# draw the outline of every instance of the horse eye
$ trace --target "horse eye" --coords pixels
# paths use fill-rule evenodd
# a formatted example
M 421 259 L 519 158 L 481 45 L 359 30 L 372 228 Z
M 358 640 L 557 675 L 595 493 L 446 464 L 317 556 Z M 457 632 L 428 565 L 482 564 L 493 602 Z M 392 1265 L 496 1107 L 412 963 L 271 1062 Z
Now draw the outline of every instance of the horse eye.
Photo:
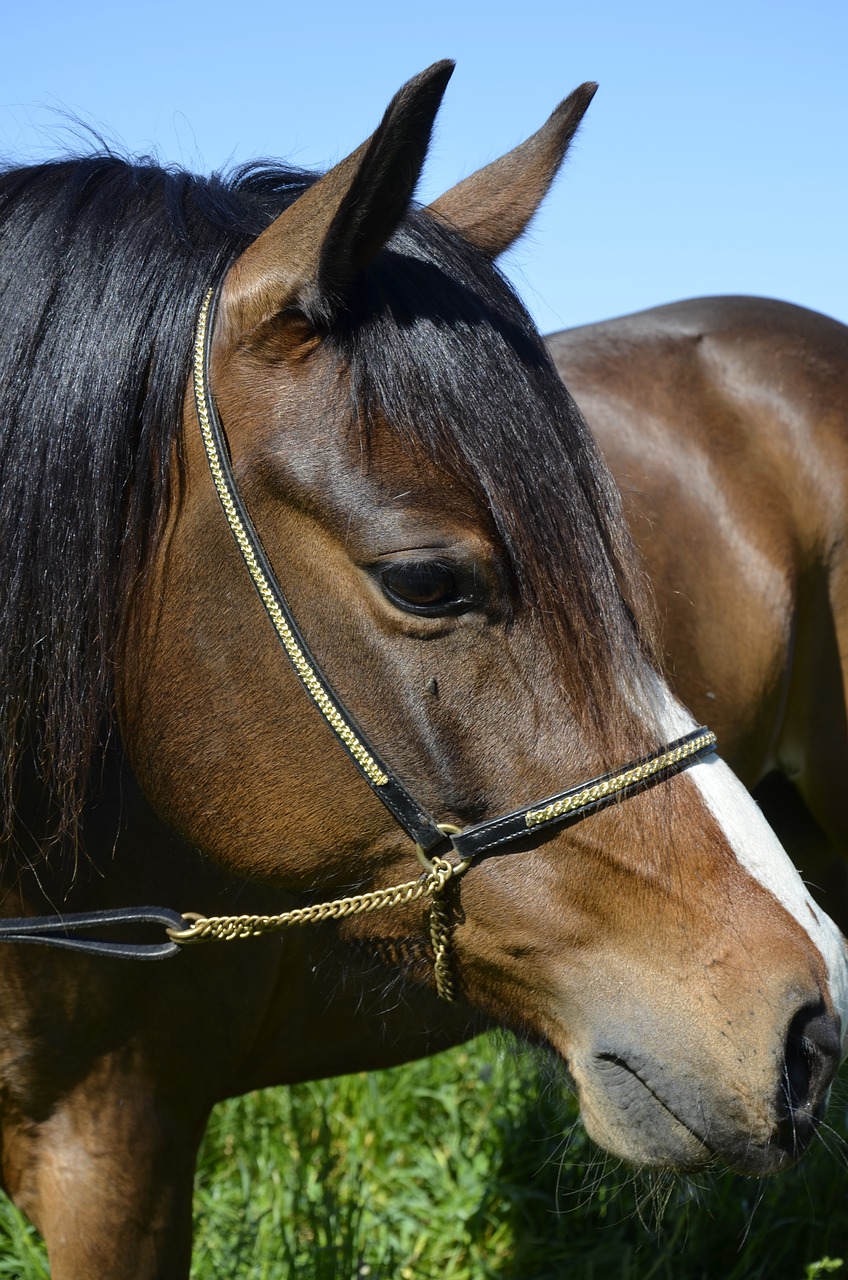
M 393 603 L 409 611 L 436 615 L 458 611 L 470 603 L 468 595 L 463 589 L 456 571 L 446 564 L 436 561 L 412 561 L 394 565 L 382 571 L 380 576 L 383 589 Z

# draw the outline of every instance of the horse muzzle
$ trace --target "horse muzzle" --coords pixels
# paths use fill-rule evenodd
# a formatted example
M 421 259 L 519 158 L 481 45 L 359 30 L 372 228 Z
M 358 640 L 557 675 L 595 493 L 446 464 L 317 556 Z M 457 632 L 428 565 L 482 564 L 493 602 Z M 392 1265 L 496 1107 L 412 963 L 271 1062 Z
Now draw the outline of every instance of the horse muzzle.
M 637 1165 L 687 1172 L 718 1163 L 748 1176 L 776 1173 L 792 1165 L 809 1146 L 821 1121 L 840 1060 L 840 1021 L 819 1001 L 804 1003 L 790 1019 L 782 1041 L 761 1065 L 739 1056 L 739 1072 L 729 1074 L 726 1062 L 710 1067 L 687 1059 L 685 1052 L 659 1053 L 656 1046 L 618 1041 L 601 1042 L 588 1054 L 573 1057 L 569 1067 L 578 1091 L 585 1126 L 591 1137 L 607 1150 Z

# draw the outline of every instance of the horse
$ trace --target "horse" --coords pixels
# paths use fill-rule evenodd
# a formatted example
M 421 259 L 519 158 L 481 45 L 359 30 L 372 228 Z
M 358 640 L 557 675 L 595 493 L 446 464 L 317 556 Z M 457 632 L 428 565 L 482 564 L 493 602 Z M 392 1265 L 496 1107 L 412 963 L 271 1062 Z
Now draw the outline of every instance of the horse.
M 848 1019 L 848 969 L 840 933 L 812 899 L 754 803 L 661 677 L 642 578 L 612 480 L 536 329 L 495 266 L 547 192 L 595 88 L 585 84 L 567 98 L 533 137 L 421 209 L 412 198 L 452 63 L 437 63 L 400 89 L 370 139 L 322 176 L 260 165 L 207 179 L 103 154 L 8 170 L 0 181 L 3 434 L 0 476 L 5 593 L 0 644 L 3 805 L 0 1037 L 3 1187 L 45 1236 L 54 1280 L 176 1280 L 190 1271 L 192 1167 L 211 1106 L 227 1095 L 419 1058 L 500 1024 L 547 1048 L 573 1079 L 587 1129 L 609 1151 L 643 1166 L 695 1169 L 717 1162 L 754 1174 L 784 1169 L 812 1140 L 838 1063 Z
M 848 566 L 845 555 L 848 497 L 848 327 L 834 319 L 785 302 L 747 297 L 717 297 L 686 301 L 553 335 L 548 340 L 554 360 L 580 404 L 616 480 L 661 613 L 667 674 L 683 702 L 715 727 L 724 757 L 747 785 L 830 915 L 848 932 L 848 821 L 843 784 L 848 772 L 848 632 Z

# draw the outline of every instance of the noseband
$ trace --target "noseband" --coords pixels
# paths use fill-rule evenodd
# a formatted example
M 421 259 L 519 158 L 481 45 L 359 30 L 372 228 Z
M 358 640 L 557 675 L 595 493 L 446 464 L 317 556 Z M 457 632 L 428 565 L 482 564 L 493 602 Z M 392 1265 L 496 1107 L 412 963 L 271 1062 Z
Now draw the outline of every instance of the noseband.
M 331 916 L 351 914 L 353 910 L 372 910 L 387 904 L 385 895 L 403 895 L 397 901 L 409 901 L 411 886 L 422 887 L 414 896 L 434 894 L 434 911 L 448 880 L 464 873 L 474 858 L 559 825 L 578 820 L 643 788 L 648 783 L 672 776 L 716 748 L 715 734 L 703 727 L 622 768 L 526 806 L 462 829 L 438 822 L 415 798 L 375 749 L 324 675 L 299 629 L 236 484 L 223 429 L 210 389 L 209 365 L 217 292 L 210 288 L 201 307 L 195 336 L 193 371 L 196 410 L 206 455 L 218 497 L 255 589 L 300 682 L 328 726 L 374 792 L 413 841 L 426 877 L 392 889 L 340 900 L 340 904 L 368 903 L 359 907 L 328 911 Z M 213 925 L 213 918 L 199 919 L 193 929 L 170 934 L 177 941 L 187 941 L 265 931 L 247 924 L 237 932 L 234 921 L 271 921 L 276 917 L 234 917 L 229 924 Z M 303 923 L 303 915 L 338 906 L 334 903 L 287 914 L 298 918 L 286 923 Z M 429 855 L 449 843 L 457 860 Z
M 445 1000 L 455 998 L 450 961 L 451 913 L 446 890 L 452 881 L 465 873 L 476 858 L 596 812 L 682 770 L 716 748 L 716 736 L 703 726 L 626 766 L 503 815 L 462 828 L 438 822 L 415 798 L 374 748 L 327 679 L 300 631 L 235 482 L 224 431 L 209 386 L 209 362 L 217 292 L 211 288 L 205 295 L 197 323 L 193 355 L 193 379 L 197 416 L 211 475 L 228 524 L 256 590 L 295 673 L 326 724 L 374 792 L 413 842 L 424 873 L 406 883 L 273 915 L 209 917 L 162 908 L 132 908 L 0 921 L 0 941 L 32 942 L 118 957 L 156 959 L 175 954 L 180 945 L 216 939 L 230 940 L 321 920 L 336 919 L 431 897 L 430 928 L 437 991 Z M 134 923 L 164 924 L 170 941 L 157 944 L 132 944 L 81 938 L 68 931 Z M 453 857 L 435 852 L 450 845 Z

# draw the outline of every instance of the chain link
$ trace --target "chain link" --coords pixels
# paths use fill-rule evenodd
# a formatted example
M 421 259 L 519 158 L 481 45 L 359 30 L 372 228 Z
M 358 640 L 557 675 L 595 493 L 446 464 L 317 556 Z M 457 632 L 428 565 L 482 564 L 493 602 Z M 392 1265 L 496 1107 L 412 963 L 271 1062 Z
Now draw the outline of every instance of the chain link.
M 444 897 L 445 886 L 466 872 L 469 862 L 453 863 L 446 858 L 436 857 L 431 860 L 429 871 L 416 879 L 402 884 L 292 910 L 280 914 L 225 916 L 206 916 L 183 912 L 184 919 L 193 921 L 187 929 L 167 928 L 167 935 L 180 946 L 210 941 L 230 941 L 258 936 L 296 926 L 340 919 L 406 904 L 431 896 L 430 934 L 433 947 L 437 990 L 441 997 L 451 1002 L 455 997 L 450 962 L 451 911 Z

